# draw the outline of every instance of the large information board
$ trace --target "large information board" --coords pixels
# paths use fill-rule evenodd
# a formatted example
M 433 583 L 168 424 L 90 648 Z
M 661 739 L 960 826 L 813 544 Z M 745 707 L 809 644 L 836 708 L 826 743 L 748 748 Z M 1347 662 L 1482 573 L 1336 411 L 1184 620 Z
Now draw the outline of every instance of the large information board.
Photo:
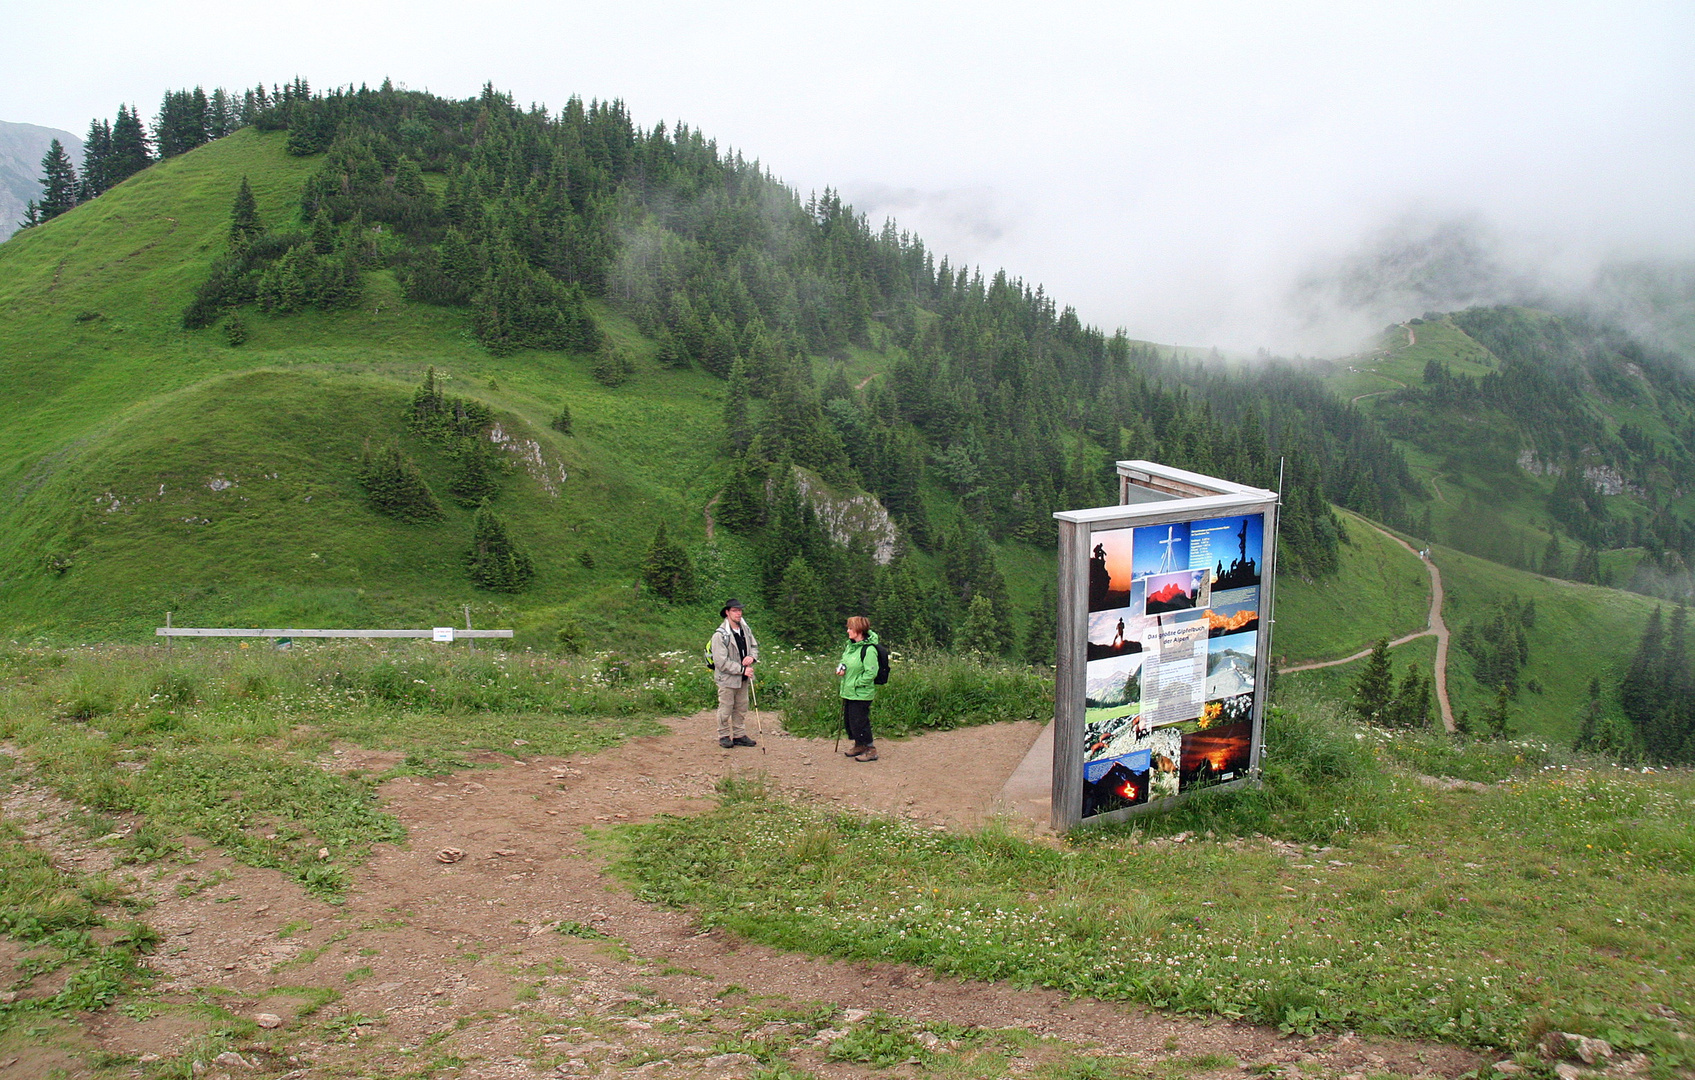
M 1144 462 L 1124 462 L 1119 470 L 1159 487 L 1122 486 L 1125 496 L 1148 502 L 1060 513 L 1060 555 L 1053 823 L 1062 830 L 1080 822 L 1114 820 L 1162 806 L 1200 789 L 1245 783 L 1257 775 L 1270 637 L 1277 494 Z

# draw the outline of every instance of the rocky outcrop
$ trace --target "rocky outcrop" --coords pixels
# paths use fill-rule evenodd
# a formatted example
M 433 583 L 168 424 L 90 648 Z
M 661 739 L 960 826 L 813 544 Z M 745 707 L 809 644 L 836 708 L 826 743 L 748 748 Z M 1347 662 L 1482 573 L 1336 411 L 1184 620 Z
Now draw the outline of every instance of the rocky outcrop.
M 834 541 L 844 545 L 857 538 L 870 543 L 876 563 L 886 565 L 894 557 L 898 531 L 887 511 L 875 496 L 862 492 L 850 495 L 841 495 L 831 490 L 817 474 L 796 465 L 794 475 L 797 488 Z
M 1646 494 L 1641 487 L 1629 481 L 1618 469 L 1606 464 L 1591 464 L 1582 467 L 1580 475 L 1601 495 L 1615 495 L 1626 494 L 1641 495 Z M 1534 476 L 1560 476 L 1563 471 L 1559 466 L 1539 459 L 1532 449 L 1523 449 L 1518 456 L 1517 464 L 1520 469 Z

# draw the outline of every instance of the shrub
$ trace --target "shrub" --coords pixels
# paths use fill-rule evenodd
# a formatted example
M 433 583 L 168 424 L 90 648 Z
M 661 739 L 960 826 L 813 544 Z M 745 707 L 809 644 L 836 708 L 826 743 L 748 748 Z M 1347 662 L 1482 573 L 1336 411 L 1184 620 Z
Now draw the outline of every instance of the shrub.
M 938 653 L 900 654 L 892 658 L 890 683 L 878 688 L 872 712 L 873 730 L 880 736 L 894 736 L 1006 721 L 1051 718 L 1053 706 L 1051 677 L 1030 668 Z M 786 727 L 796 735 L 832 737 L 841 727 L 841 705 L 834 669 L 834 655 L 800 665 L 789 679 L 790 699 Z
M 526 588 L 534 576 L 534 566 L 529 556 L 510 537 L 504 524 L 485 504 L 477 510 L 473 523 L 473 544 L 466 554 L 468 573 L 472 582 L 482 588 L 504 592 L 517 592 Z
M 444 519 L 446 515 L 414 463 L 403 456 L 397 444 L 392 444 L 373 455 L 367 442 L 361 464 L 359 479 L 371 506 L 378 511 L 411 524 L 431 523 Z

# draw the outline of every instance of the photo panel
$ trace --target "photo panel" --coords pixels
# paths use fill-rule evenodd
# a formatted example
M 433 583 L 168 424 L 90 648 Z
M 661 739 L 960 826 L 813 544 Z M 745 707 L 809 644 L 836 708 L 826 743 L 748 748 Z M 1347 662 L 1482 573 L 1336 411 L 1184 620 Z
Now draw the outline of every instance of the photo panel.
M 1252 721 L 1245 719 L 1238 722 L 1212 726 L 1182 734 L 1179 784 L 1182 791 L 1186 792 L 1239 779 L 1248 775 L 1251 757 Z M 1251 695 L 1245 695 L 1248 699 L 1251 711 Z
M 1089 534 L 1088 599 L 1082 646 L 1082 818 L 1130 808 L 1144 808 L 1209 786 L 1232 783 L 1250 776 L 1263 607 L 1267 514 L 1256 512 L 1093 531 Z
M 1135 528 L 1131 556 L 1131 573 L 1137 578 L 1192 569 L 1190 551 L 1190 522 L 1177 522 Z
M 1081 816 L 1086 818 L 1148 802 L 1149 784 L 1149 756 L 1145 751 L 1122 758 L 1100 763 L 1101 767 L 1094 780 L 1089 778 L 1093 770 L 1086 771 L 1084 778 Z
M 1142 696 L 1142 672 L 1145 654 L 1139 652 L 1090 662 L 1085 667 L 1085 722 L 1121 714 L 1127 707 L 1140 705 Z
M 1205 697 L 1208 702 L 1245 694 L 1251 697 L 1255 684 L 1258 633 L 1244 632 L 1208 638 L 1207 671 L 1205 686 Z
M 1223 592 L 1214 589 L 1211 595 L 1211 603 L 1207 615 L 1210 627 L 1210 634 L 1214 637 L 1244 633 L 1257 633 L 1259 625 L 1260 588 L 1255 586 Z
M 1205 606 L 1203 592 L 1207 582 L 1206 570 L 1184 570 L 1179 572 L 1147 576 L 1142 582 L 1147 590 L 1144 608 L 1146 616 L 1156 616 L 1174 612 L 1191 610 Z
M 1189 523 L 1189 564 L 1191 568 L 1208 571 L 1210 584 L 1215 592 L 1226 592 L 1260 585 L 1263 560 L 1264 514 L 1256 514 L 1211 519 Z
M 1088 610 L 1092 612 L 1123 608 L 1129 606 L 1131 593 L 1134 534 L 1137 530 L 1125 528 L 1092 532 L 1090 558 L 1088 564 Z
M 1087 637 L 1087 660 L 1091 662 L 1141 652 L 1152 620 L 1144 616 L 1144 586 L 1142 582 L 1134 582 L 1131 587 L 1129 604 L 1125 607 L 1090 612 L 1088 616 Z
M 1182 734 L 1177 728 L 1125 735 L 1115 742 L 1111 751 L 1085 763 L 1082 816 L 1087 817 L 1173 795 L 1178 792 Z
M 1144 725 L 1151 729 L 1198 718 L 1204 701 L 1208 653 L 1209 625 L 1202 612 L 1179 612 L 1158 618 L 1157 626 L 1146 639 L 1142 684 Z

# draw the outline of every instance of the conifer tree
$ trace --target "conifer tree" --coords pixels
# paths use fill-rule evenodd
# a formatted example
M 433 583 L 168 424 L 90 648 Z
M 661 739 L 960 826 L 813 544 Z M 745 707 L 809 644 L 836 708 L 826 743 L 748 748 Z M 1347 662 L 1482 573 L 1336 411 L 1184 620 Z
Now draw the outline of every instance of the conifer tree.
M 763 502 L 757 481 L 745 456 L 735 458 L 731 465 L 729 477 L 720 495 L 717 508 L 717 521 L 723 527 L 733 532 L 744 535 L 751 533 L 758 527 L 763 509 Z
M 230 95 L 223 88 L 216 88 L 210 97 L 207 115 L 208 121 L 207 133 L 211 139 L 219 139 L 231 134 L 241 126 L 238 110 Z
M 772 606 L 777 632 L 799 647 L 812 650 L 824 649 L 832 639 L 832 628 L 826 612 L 823 586 L 816 572 L 804 557 L 796 556 L 784 567 Z
M 571 410 L 568 404 L 562 404 L 558 413 L 549 424 L 553 430 L 568 436 L 573 434 L 573 418 Z
M 395 172 L 394 187 L 395 194 L 414 200 L 421 200 L 427 198 L 428 192 L 420 167 L 411 157 L 404 156 L 399 159 Z
M 642 579 L 647 588 L 664 599 L 674 603 L 689 603 L 697 599 L 698 592 L 694 565 L 686 551 L 669 537 L 665 524 L 661 521 L 641 565 Z
M 43 176 L 38 180 L 43 190 L 42 198 L 34 204 L 37 222 L 45 222 L 71 209 L 76 205 L 77 181 L 74 167 L 59 140 L 53 139 L 47 152 L 42 159 Z
M 1566 570 L 1563 550 L 1558 533 L 1550 529 L 1549 541 L 1544 550 L 1541 565 L 1541 571 L 1545 576 L 1554 577 L 1563 577 Z
M 534 576 L 535 570 L 529 555 L 518 546 L 508 533 L 505 524 L 485 505 L 479 507 L 473 518 L 473 542 L 466 554 L 468 575 L 473 584 L 492 591 L 517 592 L 526 588 Z
M 1510 723 L 1510 697 L 1504 685 L 1497 693 L 1493 703 L 1483 717 L 1484 730 L 1491 738 L 1504 739 L 1514 733 Z
M 1388 638 L 1378 638 L 1355 683 L 1350 707 L 1363 720 L 1374 723 L 1386 723 L 1393 700 L 1393 675 L 1388 650 Z
M 96 119 L 91 121 L 89 131 L 84 143 L 83 163 L 78 185 L 77 197 L 79 202 L 84 202 L 100 196 L 110 186 L 109 179 L 110 162 L 112 151 L 110 125 L 104 120 Z
M 1040 600 L 1031 613 L 1024 638 L 1023 649 L 1024 658 L 1033 665 L 1052 666 L 1055 658 L 1056 636 L 1055 596 L 1052 585 L 1046 585 Z
M 109 188 L 147 167 L 152 162 L 152 144 L 137 112 L 121 104 L 112 128 L 112 147 L 107 179 Z
M 255 199 L 247 178 L 244 174 L 231 208 L 230 235 L 231 248 L 237 251 L 244 251 L 265 231 L 259 216 Z
M 1428 728 L 1431 723 L 1431 681 L 1424 676 L 1418 664 L 1408 664 L 1388 712 L 1388 722 L 1391 727 L 1420 730 Z
M 330 216 L 322 206 L 312 219 L 311 240 L 312 251 L 319 256 L 328 256 L 334 252 L 336 245 L 336 230 Z
M 374 454 L 367 443 L 358 476 L 372 507 L 380 512 L 411 524 L 424 524 L 442 520 L 446 516 L 415 464 L 402 454 L 397 444 L 392 444 Z
M 749 390 L 746 359 L 738 356 L 733 362 L 728 380 L 724 410 L 724 421 L 727 445 L 733 454 L 744 454 L 751 443 L 752 432 L 749 420 Z
M 972 599 L 965 617 L 954 639 L 955 650 L 963 654 L 986 656 L 1000 655 L 1002 643 L 1006 635 L 989 597 L 979 594 Z
M 448 487 L 449 494 L 462 506 L 474 507 L 497 498 L 500 492 L 498 477 L 486 443 L 481 437 L 473 437 L 462 440 L 458 449 L 455 474 Z

